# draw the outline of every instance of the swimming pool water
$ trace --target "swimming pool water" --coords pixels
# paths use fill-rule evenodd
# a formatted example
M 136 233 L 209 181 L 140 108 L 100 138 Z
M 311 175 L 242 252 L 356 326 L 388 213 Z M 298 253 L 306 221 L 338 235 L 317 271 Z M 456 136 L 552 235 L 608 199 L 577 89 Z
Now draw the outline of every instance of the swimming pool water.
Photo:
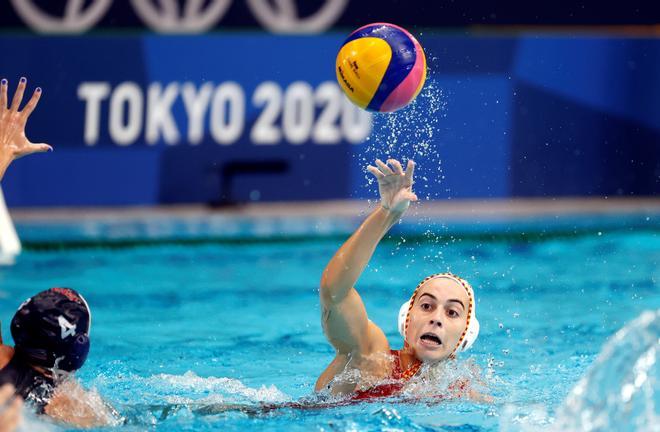
M 256 408 L 262 403 L 293 401 L 311 395 L 316 378 L 334 355 L 321 330 L 317 287 L 322 270 L 343 240 L 337 237 L 267 242 L 149 245 L 120 248 L 63 248 L 59 250 L 26 250 L 14 266 L 0 268 L 0 317 L 4 336 L 9 337 L 9 320 L 20 301 L 40 290 L 55 285 L 75 287 L 86 296 L 93 311 L 92 346 L 90 357 L 79 377 L 85 386 L 94 388 L 119 411 L 126 421 L 115 430 L 303 430 L 408 430 L 475 431 L 518 430 L 518 419 L 541 409 L 542 415 L 531 423 L 541 429 L 551 424 L 566 395 L 588 368 L 608 337 L 643 311 L 660 308 L 660 233 L 654 217 L 647 227 L 541 238 L 453 236 L 449 233 L 406 240 L 405 232 L 384 239 L 357 286 L 372 320 L 384 330 L 394 348 L 402 344 L 396 328 L 396 311 L 426 274 L 449 270 L 466 278 L 475 286 L 481 334 L 473 349 L 460 358 L 457 369 L 478 365 L 495 403 L 479 404 L 463 400 L 410 403 L 394 399 L 315 410 L 282 409 L 254 415 L 237 410 L 203 415 L 192 408 L 212 404 L 242 404 Z

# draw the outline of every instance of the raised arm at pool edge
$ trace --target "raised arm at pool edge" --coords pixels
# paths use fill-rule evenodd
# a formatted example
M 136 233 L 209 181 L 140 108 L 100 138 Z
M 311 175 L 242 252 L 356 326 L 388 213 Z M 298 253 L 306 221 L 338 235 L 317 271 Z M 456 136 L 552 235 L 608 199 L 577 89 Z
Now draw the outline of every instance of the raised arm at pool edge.
M 36 144 L 29 141 L 25 135 L 25 127 L 28 119 L 35 108 L 42 93 L 41 88 L 37 87 L 28 103 L 24 106 L 23 110 L 19 110 L 23 97 L 27 82 L 25 78 L 21 78 L 9 108 L 7 95 L 8 85 L 8 81 L 5 79 L 0 80 L 0 181 L 4 176 L 5 172 L 9 165 L 15 160 L 21 157 L 32 153 L 39 152 L 52 151 L 52 147 L 47 144 L 43 143 Z

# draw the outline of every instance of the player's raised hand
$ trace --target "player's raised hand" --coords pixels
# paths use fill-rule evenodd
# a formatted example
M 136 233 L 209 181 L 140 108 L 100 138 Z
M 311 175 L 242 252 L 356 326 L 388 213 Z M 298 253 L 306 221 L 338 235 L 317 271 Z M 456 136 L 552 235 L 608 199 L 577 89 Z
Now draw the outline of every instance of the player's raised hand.
M 11 104 L 8 103 L 8 82 L 5 78 L 0 81 L 0 156 L 7 165 L 12 161 L 26 155 L 38 152 L 52 151 L 52 147 L 44 143 L 33 143 L 25 136 L 25 129 L 27 121 L 29 117 L 36 107 L 42 93 L 41 88 L 37 87 L 29 101 L 25 105 L 21 111 L 20 107 L 27 84 L 26 78 L 21 78 L 12 99 Z
M 411 160 L 408 161 L 405 173 L 399 161 L 393 159 L 389 159 L 386 164 L 377 158 L 375 166 L 368 165 L 367 170 L 377 178 L 381 200 L 381 205 L 386 209 L 392 212 L 403 214 L 409 206 L 410 202 L 417 201 L 417 195 L 412 191 L 413 177 L 415 163 Z

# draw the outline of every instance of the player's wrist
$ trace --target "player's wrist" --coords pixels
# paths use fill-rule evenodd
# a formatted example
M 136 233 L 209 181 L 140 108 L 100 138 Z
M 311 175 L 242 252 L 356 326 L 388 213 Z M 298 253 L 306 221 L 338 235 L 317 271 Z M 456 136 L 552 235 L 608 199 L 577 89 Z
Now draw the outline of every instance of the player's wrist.
M 0 155 L 0 173 L 4 173 L 4 172 L 8 167 L 14 159 L 13 155 L 8 152 L 1 152 Z
M 382 209 L 388 216 L 389 217 L 394 219 L 398 219 L 402 217 L 406 210 L 406 208 L 401 208 L 401 206 L 399 206 L 393 207 L 389 205 L 381 204 Z

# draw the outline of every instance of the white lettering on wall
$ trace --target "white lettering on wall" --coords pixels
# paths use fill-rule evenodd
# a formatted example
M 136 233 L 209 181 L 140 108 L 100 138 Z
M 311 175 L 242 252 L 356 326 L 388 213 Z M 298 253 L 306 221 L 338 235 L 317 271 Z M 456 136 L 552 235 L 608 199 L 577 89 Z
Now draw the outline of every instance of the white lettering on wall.
M 122 146 L 126 146 L 132 144 L 138 137 L 142 129 L 143 119 L 143 94 L 138 84 L 131 82 L 124 82 L 115 88 L 110 99 L 109 124 L 109 133 L 114 142 Z
M 307 83 L 302 81 L 298 81 L 291 84 L 287 89 L 285 95 L 282 122 L 282 128 L 286 139 L 293 144 L 301 144 L 305 142 L 309 139 L 314 121 L 314 109 L 313 88 Z
M 254 144 L 261 145 L 266 145 L 277 144 L 281 139 L 280 129 L 275 124 L 280 113 L 283 98 L 281 87 L 275 82 L 268 81 L 259 85 L 254 92 L 252 101 L 255 106 L 264 108 L 258 117 L 251 131 L 251 139 Z
M 108 97 L 111 88 L 109 84 L 104 82 L 84 82 L 78 88 L 78 98 L 85 101 L 84 137 L 84 141 L 86 145 L 92 146 L 98 141 L 100 130 L 101 102 Z
M 188 139 L 189 143 L 195 145 L 200 143 L 203 139 L 205 114 L 207 110 L 214 88 L 213 84 L 209 83 L 204 84 L 197 90 L 195 84 L 187 82 L 182 85 L 182 96 L 188 119 Z
M 167 144 L 176 144 L 179 140 L 180 136 L 171 112 L 172 106 L 179 93 L 179 85 L 176 83 L 169 83 L 163 91 L 161 83 L 152 83 L 148 89 L 146 125 L 146 132 L 145 139 L 148 144 L 155 144 L 160 138 L 162 133 L 164 140 Z
M 244 128 L 245 110 L 245 97 L 242 88 L 236 82 L 226 82 L 217 87 L 213 97 L 211 109 L 210 122 L 211 135 L 217 143 L 224 145 L 229 145 L 236 141 L 240 136 Z
M 109 82 L 83 82 L 78 87 L 77 96 L 85 105 L 83 141 L 89 146 L 95 146 L 105 131 L 115 145 L 128 146 L 136 142 L 142 137 L 147 145 L 155 145 L 161 141 L 171 146 L 182 142 L 182 131 L 186 135 L 184 141 L 193 146 L 209 140 L 221 145 L 233 145 L 245 134 L 254 145 L 276 145 L 285 142 L 296 145 L 308 143 L 323 145 L 335 145 L 341 142 L 360 143 L 368 137 L 372 127 L 371 114 L 350 103 L 336 83 L 331 81 L 324 82 L 315 88 L 305 81 L 296 81 L 283 88 L 279 83 L 267 81 L 257 85 L 251 97 L 247 98 L 242 85 L 232 81 L 217 84 L 209 82 L 199 85 L 189 82 L 151 83 L 144 89 L 134 82 L 119 83 L 114 89 Z M 107 131 L 102 130 L 104 123 L 103 116 L 107 112 Z M 248 124 L 249 117 L 255 119 L 253 124 Z M 176 118 L 174 112 L 185 116 Z M 247 99 L 251 104 L 248 108 Z

